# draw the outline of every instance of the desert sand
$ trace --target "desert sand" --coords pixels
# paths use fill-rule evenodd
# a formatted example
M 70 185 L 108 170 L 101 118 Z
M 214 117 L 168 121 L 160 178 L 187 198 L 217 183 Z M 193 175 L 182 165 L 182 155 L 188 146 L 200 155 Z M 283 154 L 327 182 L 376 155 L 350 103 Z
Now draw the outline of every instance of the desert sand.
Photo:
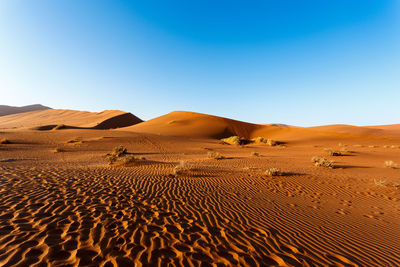
M 0 105 L 0 116 L 3 116 L 13 114 L 28 112 L 32 111 L 45 110 L 50 109 L 49 107 L 38 104 L 33 104 L 35 105 L 30 105 L 19 107 L 4 105 Z
M 189 112 L 173 112 L 155 119 L 119 129 L 119 116 L 127 113 L 111 111 L 95 114 L 75 111 L 45 110 L 0 117 L 0 139 L 5 138 L 11 143 L 0 145 L 0 266 L 169 266 L 319 266 L 400 266 L 400 171 L 398 167 L 389 168 L 384 165 L 385 160 L 400 164 L 400 136 L 396 127 L 325 126 L 308 128 L 252 124 L 209 115 Z M 147 158 L 130 166 L 110 166 L 105 158 L 108 153 L 121 144 L 134 156 Z M 244 145 L 227 145 L 218 139 L 235 135 L 249 139 L 260 136 L 280 141 L 282 145 L 270 146 L 263 143 L 251 143 Z M 314 155 L 334 161 L 334 168 L 317 167 L 310 161 Z M 174 168 L 182 160 L 190 168 L 183 174 L 173 175 Z M 95 129 L 98 124 L 113 118 L 113 129 Z M 267 168 L 279 168 L 283 174 L 269 177 L 265 174 Z M 46 125 L 69 124 L 70 129 L 52 130 Z M 209 158 L 207 152 L 219 152 L 224 159 Z M 326 149 L 341 151 L 342 156 L 330 156 Z

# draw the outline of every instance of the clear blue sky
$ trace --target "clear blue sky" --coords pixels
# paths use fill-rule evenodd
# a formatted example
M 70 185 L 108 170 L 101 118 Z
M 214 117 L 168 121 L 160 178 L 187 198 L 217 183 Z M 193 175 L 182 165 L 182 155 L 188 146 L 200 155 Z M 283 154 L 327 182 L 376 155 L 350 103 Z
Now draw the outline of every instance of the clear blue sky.
M 375 0 L 295 1 L 235 1 L 231 0 L 209 1 L 170 1 L 56 0 L 0 0 L 0 104 L 19 105 L 39 103 L 53 107 L 95 111 L 106 109 L 119 109 L 131 112 L 145 120 L 176 110 L 186 110 L 223 116 L 256 123 L 284 123 L 303 126 L 340 123 L 360 125 L 400 123 L 400 1 Z

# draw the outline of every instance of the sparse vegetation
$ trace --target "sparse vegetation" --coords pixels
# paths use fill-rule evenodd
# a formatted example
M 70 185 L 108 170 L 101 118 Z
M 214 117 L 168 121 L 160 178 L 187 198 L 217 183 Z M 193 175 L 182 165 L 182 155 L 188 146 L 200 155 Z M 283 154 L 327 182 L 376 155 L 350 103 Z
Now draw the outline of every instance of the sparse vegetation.
M 220 152 L 209 151 L 207 154 L 208 158 L 215 159 L 223 159 L 226 158 L 219 153 Z
M 192 170 L 192 168 L 189 164 L 184 161 L 180 161 L 179 164 L 174 167 L 173 171 L 173 175 L 176 176 L 180 175 L 187 174 Z
M 390 160 L 389 161 L 385 161 L 384 164 L 385 167 L 390 168 L 396 168 L 397 166 L 397 164 Z
M 325 149 L 326 152 L 331 156 L 342 156 L 342 153 L 338 151 L 336 151 L 329 149 Z
M 57 147 L 53 149 L 53 152 L 56 153 L 63 152 L 63 150 L 61 148 Z
M 257 137 L 250 140 L 255 143 L 262 143 L 266 144 L 270 146 L 275 146 L 280 144 L 280 142 L 270 139 L 267 139 L 263 137 Z
M 126 148 L 121 145 L 119 146 L 114 148 L 112 152 L 106 155 L 106 160 L 108 161 L 109 165 L 126 166 L 132 165 L 133 163 L 137 163 L 141 161 L 145 161 L 147 159 L 144 157 L 135 157 L 131 154 L 128 153 Z
M 318 166 L 330 168 L 334 168 L 334 162 L 329 160 L 325 158 L 322 158 L 315 156 L 313 157 L 312 157 L 311 161 L 313 162 L 315 166 Z
M 55 130 L 59 130 L 64 129 L 67 127 L 63 124 L 60 124 L 56 126 L 52 129 Z
M 127 149 L 121 145 L 119 146 L 114 148 L 112 154 L 118 157 L 120 157 L 122 155 L 127 154 Z
M 4 138 L 1 138 L 0 140 L 0 144 L 10 144 L 11 143 L 8 139 Z
M 242 144 L 242 139 L 240 137 L 236 136 L 232 136 L 230 137 L 221 139 L 222 142 L 233 145 L 238 145 Z
M 346 153 L 351 152 L 345 147 L 341 147 L 340 152 Z
M 281 169 L 275 168 L 270 168 L 266 170 L 265 173 L 268 176 L 278 176 L 282 174 L 280 170 Z
M 252 152 L 252 154 L 250 155 L 257 157 L 258 157 L 261 155 L 257 152 Z

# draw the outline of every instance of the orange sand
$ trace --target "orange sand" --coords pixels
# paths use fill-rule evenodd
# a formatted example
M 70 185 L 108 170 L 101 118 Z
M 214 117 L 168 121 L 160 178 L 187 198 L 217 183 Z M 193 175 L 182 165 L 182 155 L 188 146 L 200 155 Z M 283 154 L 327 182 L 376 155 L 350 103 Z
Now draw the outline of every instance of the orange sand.
M 0 129 L 0 138 L 6 138 L 13 143 L 0 146 L 0 266 L 20 265 L 68 266 L 165 266 L 169 263 L 178 266 L 286 266 L 400 266 L 400 187 L 400 169 L 384 168 L 384 161 L 393 160 L 400 165 L 400 138 L 381 131 L 377 134 L 355 128 L 342 134 L 342 126 L 323 128 L 303 128 L 255 125 L 197 113 L 173 112 L 162 117 L 117 130 L 71 129 L 56 131 L 40 131 L 26 129 L 39 125 L 24 124 L 22 129 Z M 147 162 L 131 167 L 111 167 L 106 164 L 104 156 L 118 145 L 123 145 L 136 156 L 146 156 Z M 285 146 L 248 145 L 244 146 L 224 145 L 218 140 L 223 134 L 250 137 L 261 135 L 286 142 Z M 72 112 L 65 124 L 82 127 L 93 127 L 105 118 L 90 122 L 84 114 L 73 116 Z M 335 161 L 336 169 L 316 167 L 311 163 L 311 156 L 322 156 Z M 188 173 L 175 177 L 170 175 L 175 165 L 182 160 L 193 167 Z M 344 147 L 348 150 L 343 157 L 330 157 L 323 148 L 339 150 Z M 286 175 L 269 177 L 264 174 L 266 168 L 277 167 Z M 220 152 L 226 159 L 216 160 L 207 158 L 208 151 Z M 6 128 L 2 123 L 8 116 L 0 117 L 0 128 Z M 53 153 L 56 146 L 61 152 Z

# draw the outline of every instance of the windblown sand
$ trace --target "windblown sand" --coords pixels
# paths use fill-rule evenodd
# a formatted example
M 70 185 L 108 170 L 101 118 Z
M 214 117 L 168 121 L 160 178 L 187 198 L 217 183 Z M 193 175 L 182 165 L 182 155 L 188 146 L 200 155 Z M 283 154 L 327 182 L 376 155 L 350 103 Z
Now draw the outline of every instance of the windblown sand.
M 165 266 L 169 263 L 178 266 L 320 266 L 324 265 L 343 266 L 400 266 L 400 187 L 400 169 L 384 168 L 384 161 L 391 160 L 400 164 L 400 138 L 329 135 L 329 137 L 307 138 L 303 135 L 282 140 L 287 142 L 286 146 L 247 145 L 243 147 L 223 144 L 214 139 L 191 139 L 125 131 L 105 130 L 68 130 L 54 131 L 2 130 L 0 136 L 8 139 L 13 143 L 0 145 L 0 266 Z M 130 167 L 109 167 L 104 156 L 118 145 L 123 145 L 136 156 L 146 156 L 146 162 Z M 316 167 L 311 163 L 311 156 L 322 156 L 335 161 L 336 169 Z M 182 159 L 193 167 L 189 173 L 175 177 L 170 175 L 174 167 Z M 341 157 L 330 157 L 323 148 L 339 150 L 344 146 L 350 151 Z M 267 177 L 263 172 L 273 166 L 285 172 L 283 176 Z M 207 158 L 208 151 L 220 152 L 226 159 L 216 160 Z M 258 152 L 260 156 L 254 156 L 251 152 Z M 60 152 L 53 152 L 57 146 Z

